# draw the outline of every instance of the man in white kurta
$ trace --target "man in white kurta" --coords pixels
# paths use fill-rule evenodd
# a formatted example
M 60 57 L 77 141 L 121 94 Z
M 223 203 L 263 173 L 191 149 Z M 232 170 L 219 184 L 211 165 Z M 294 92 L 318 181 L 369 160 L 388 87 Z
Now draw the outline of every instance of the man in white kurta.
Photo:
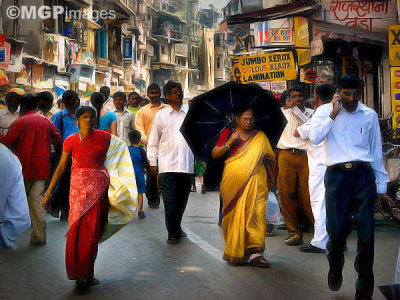
M 313 144 L 309 139 L 309 135 L 312 119 L 311 117 L 306 123 L 298 127 L 295 136 L 298 134 L 301 138 L 308 141 L 306 146 L 307 152 L 309 171 L 309 188 L 311 207 L 314 217 L 314 236 L 309 245 L 300 248 L 300 252 L 313 253 L 325 253 L 328 236 L 326 229 L 325 193 L 324 176 L 325 176 L 326 168 L 322 160 L 324 153 L 324 142 L 317 144 Z M 334 88 L 327 84 L 321 84 L 316 87 L 314 97 L 316 104 L 314 111 L 320 106 L 330 102 L 334 93 Z

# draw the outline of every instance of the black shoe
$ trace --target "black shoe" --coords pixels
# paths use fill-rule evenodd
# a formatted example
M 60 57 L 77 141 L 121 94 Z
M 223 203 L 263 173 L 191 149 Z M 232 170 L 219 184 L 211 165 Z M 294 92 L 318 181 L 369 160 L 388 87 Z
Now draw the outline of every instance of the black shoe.
M 222 221 L 218 221 L 218 226 L 222 227 Z
M 169 237 L 167 241 L 167 244 L 177 244 L 179 240 L 178 239 L 178 238 L 173 237 Z
M 286 224 L 280 224 L 275 227 L 279 230 L 287 230 Z
M 138 211 L 138 215 L 139 219 L 145 219 L 146 217 L 146 216 L 143 211 L 139 212 Z
M 331 270 L 329 270 L 328 275 L 328 285 L 330 290 L 335 291 L 339 291 L 341 287 L 343 279 L 342 274 L 341 272 L 334 272 Z
M 183 231 L 181 231 L 179 235 L 180 238 L 187 237 L 187 234 Z
M 309 244 L 309 245 L 302 247 L 299 248 L 300 252 L 309 253 L 323 253 L 327 252 L 325 250 L 318 247 L 312 246 L 314 245 Z

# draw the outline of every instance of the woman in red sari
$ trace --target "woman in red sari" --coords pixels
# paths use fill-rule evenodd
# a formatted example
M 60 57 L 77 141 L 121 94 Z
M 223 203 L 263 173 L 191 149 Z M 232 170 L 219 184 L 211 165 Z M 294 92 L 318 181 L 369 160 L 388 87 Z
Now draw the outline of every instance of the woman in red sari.
M 109 175 L 104 165 L 111 138 L 110 133 L 93 129 L 96 118 L 96 112 L 92 107 L 84 106 L 77 110 L 76 117 L 79 128 L 79 132 L 67 138 L 64 143 L 62 156 L 41 205 L 45 207 L 49 197 L 60 177 L 64 173 L 68 159 L 72 154 L 72 160 L 70 197 L 69 230 L 67 234 L 66 251 L 66 269 L 69 280 L 76 280 L 79 291 L 99 283 L 94 277 L 94 265 L 98 250 L 98 243 L 107 222 L 108 210 L 108 197 Z

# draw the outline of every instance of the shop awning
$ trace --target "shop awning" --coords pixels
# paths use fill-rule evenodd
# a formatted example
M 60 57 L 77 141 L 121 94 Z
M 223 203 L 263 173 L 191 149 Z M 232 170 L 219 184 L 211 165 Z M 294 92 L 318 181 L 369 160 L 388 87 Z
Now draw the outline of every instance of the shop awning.
M 313 36 L 315 37 L 319 35 L 323 38 L 330 39 L 341 39 L 348 42 L 359 42 L 372 43 L 382 45 L 388 45 L 388 34 L 386 33 L 376 32 L 337 24 L 321 21 L 316 20 L 312 20 Z
M 227 17 L 227 21 L 228 25 L 233 25 L 245 23 L 251 23 L 275 19 L 285 18 L 297 15 L 302 15 L 309 14 L 320 5 L 314 0 L 301 0 L 299 1 L 295 1 L 291 3 L 287 4 L 279 5 L 269 8 L 261 10 L 240 14 L 234 15 Z

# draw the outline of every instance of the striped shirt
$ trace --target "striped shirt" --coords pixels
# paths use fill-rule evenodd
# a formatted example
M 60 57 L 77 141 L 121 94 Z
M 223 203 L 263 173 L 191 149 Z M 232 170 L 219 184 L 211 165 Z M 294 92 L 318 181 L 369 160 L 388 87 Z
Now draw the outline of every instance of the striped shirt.
M 301 112 L 301 110 L 292 108 L 292 109 L 281 110 L 287 120 L 287 124 L 281 136 L 277 145 L 277 148 L 282 149 L 288 149 L 293 148 L 297 149 L 306 150 L 306 146 L 307 142 L 300 137 L 295 137 L 294 134 L 295 130 L 304 123 L 304 121 L 311 117 L 313 113 L 313 109 L 305 108 L 305 112 Z
M 175 111 L 172 107 L 168 106 L 164 109 L 160 111 L 155 115 L 153 124 L 149 138 L 147 149 L 147 156 L 151 166 L 157 166 L 158 164 L 159 173 L 165 173 L 169 172 L 194 174 L 194 156 L 186 141 L 180 131 L 180 128 L 186 116 L 188 109 L 188 105 L 182 105 L 180 112 Z

